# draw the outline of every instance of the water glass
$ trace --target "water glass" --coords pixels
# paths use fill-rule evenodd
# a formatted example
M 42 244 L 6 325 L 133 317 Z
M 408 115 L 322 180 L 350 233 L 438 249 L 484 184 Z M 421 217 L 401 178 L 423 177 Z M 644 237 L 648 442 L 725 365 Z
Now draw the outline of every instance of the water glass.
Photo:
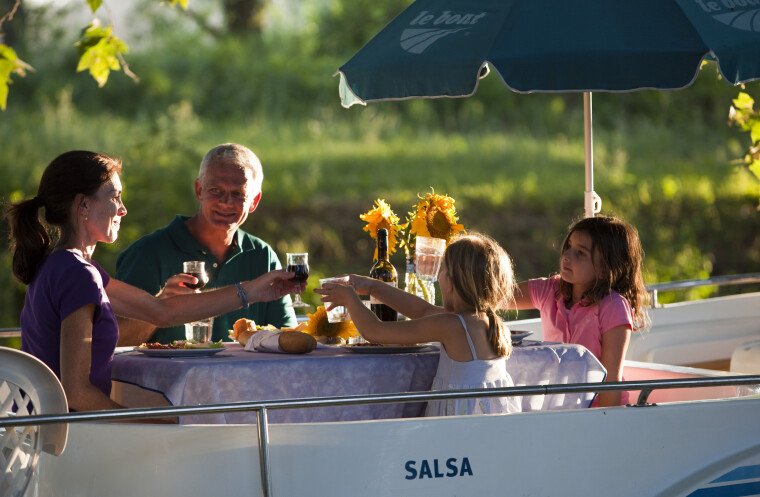
M 417 236 L 415 247 L 415 259 L 416 273 L 420 279 L 430 281 L 436 281 L 439 270 L 442 262 L 446 244 L 445 239 L 431 237 Z
M 333 323 L 349 321 L 350 317 L 345 306 L 337 306 L 327 312 L 328 323 Z M 325 283 L 339 284 L 344 286 L 349 284 L 349 276 L 344 276 L 342 277 L 324 278 L 319 280 L 320 286 L 321 289 Z M 331 303 L 325 301 L 325 308 L 327 309 Z
M 185 335 L 187 340 L 194 340 L 200 343 L 211 341 L 212 335 L 214 318 L 206 319 L 188 323 L 185 324 Z

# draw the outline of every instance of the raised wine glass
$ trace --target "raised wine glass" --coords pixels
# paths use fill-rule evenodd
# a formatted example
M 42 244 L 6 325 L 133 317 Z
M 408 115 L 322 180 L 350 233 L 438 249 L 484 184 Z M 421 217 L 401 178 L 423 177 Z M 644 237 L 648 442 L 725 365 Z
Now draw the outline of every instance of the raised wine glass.
M 286 271 L 294 273 L 293 281 L 297 283 L 306 282 L 309 276 L 308 253 L 287 253 L 287 262 Z M 310 307 L 310 305 L 302 301 L 300 293 L 296 293 L 292 303 L 292 307 Z
M 193 284 L 189 283 L 182 283 L 187 287 L 195 290 L 203 288 L 208 282 L 209 278 L 205 270 L 205 261 L 187 261 L 183 263 L 183 272 L 197 278 L 198 282 Z

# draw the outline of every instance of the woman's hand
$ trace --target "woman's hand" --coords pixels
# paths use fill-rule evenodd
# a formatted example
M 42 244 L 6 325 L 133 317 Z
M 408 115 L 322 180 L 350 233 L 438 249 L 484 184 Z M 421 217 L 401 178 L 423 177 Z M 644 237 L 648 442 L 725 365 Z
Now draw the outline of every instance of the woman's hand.
M 200 289 L 193 289 L 184 285 L 187 284 L 197 284 L 197 278 L 185 273 L 181 273 L 170 277 L 166 282 L 165 286 L 161 290 L 156 296 L 159 298 L 166 298 L 183 294 L 196 293 L 200 293 Z
M 244 289 L 249 303 L 271 301 L 292 293 L 303 291 L 306 286 L 305 282 L 295 282 L 291 279 L 296 275 L 294 273 L 282 269 L 271 271 L 253 280 L 243 283 Z

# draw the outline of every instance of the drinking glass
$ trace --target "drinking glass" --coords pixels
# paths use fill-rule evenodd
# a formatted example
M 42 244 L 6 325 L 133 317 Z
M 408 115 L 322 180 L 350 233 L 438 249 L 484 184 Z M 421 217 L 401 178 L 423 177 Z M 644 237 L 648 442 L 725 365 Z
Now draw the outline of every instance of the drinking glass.
M 350 319 L 348 312 L 345 306 L 337 306 L 327 312 L 328 323 L 333 323 L 349 321 Z M 319 280 L 320 288 L 324 286 L 325 283 L 339 284 L 344 286 L 349 284 L 349 276 L 345 276 L 341 277 L 325 278 Z M 330 306 L 330 302 L 324 302 L 326 308 Z
M 436 281 L 437 277 L 442 261 L 446 243 L 445 239 L 431 237 L 417 236 L 415 248 L 415 260 L 416 272 L 420 279 L 428 281 Z
M 182 283 L 187 287 L 193 289 L 201 289 L 208 283 L 209 279 L 205 269 L 205 261 L 187 261 L 183 263 L 183 272 L 197 278 L 198 282 L 194 284 L 188 283 Z
M 303 282 L 307 281 L 309 274 L 308 257 L 308 253 L 287 253 L 287 262 L 286 271 L 289 272 L 295 273 L 293 280 L 295 282 Z M 296 293 L 292 303 L 292 307 L 310 307 L 310 305 L 302 301 L 300 293 Z
M 194 340 L 200 343 L 205 343 L 211 341 L 212 336 L 214 317 L 206 319 L 188 323 L 185 324 L 185 334 L 187 340 Z

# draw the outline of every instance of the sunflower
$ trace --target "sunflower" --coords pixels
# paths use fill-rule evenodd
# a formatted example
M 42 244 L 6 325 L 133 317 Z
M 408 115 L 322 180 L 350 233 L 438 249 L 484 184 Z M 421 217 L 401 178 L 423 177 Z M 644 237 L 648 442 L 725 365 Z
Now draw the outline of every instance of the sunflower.
M 309 318 L 306 328 L 301 331 L 313 336 L 340 337 L 346 340 L 350 337 L 359 335 L 357 330 L 352 321 L 333 323 L 328 322 L 325 306 L 319 306 L 313 314 L 308 314 Z
M 454 199 L 444 195 L 438 195 L 432 192 L 419 200 L 417 206 L 417 210 L 411 222 L 411 233 L 421 236 L 425 236 L 445 239 L 449 243 L 454 235 L 464 231 L 463 225 L 457 223 L 457 217 L 454 205 Z
M 377 238 L 377 230 L 383 228 L 387 229 L 389 238 L 388 245 L 389 256 L 395 252 L 397 241 L 399 219 L 384 199 L 377 199 L 375 202 L 375 207 L 366 213 L 359 215 L 360 219 L 369 223 L 363 229 L 371 234 L 373 238 Z M 377 257 L 377 253 L 375 253 L 375 260 Z

